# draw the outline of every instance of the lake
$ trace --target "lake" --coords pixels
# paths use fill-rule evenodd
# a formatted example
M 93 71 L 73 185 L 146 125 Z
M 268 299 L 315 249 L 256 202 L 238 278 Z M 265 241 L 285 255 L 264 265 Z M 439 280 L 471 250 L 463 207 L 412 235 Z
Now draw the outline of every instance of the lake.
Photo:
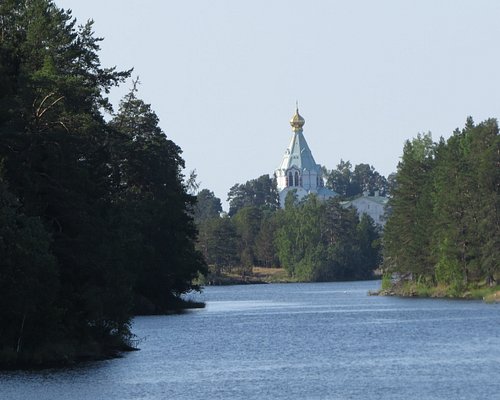
M 0 372 L 0 400 L 71 400 L 126 399 L 246 399 L 420 399 L 500 399 L 500 304 L 484 304 L 478 301 L 442 300 L 367 296 L 367 292 L 379 288 L 380 281 L 301 284 L 281 284 L 209 287 L 195 298 L 208 302 L 206 308 L 175 316 L 138 317 L 134 320 L 133 331 L 141 340 L 140 351 L 125 354 L 122 358 L 84 364 L 68 369 L 54 369 L 32 372 Z

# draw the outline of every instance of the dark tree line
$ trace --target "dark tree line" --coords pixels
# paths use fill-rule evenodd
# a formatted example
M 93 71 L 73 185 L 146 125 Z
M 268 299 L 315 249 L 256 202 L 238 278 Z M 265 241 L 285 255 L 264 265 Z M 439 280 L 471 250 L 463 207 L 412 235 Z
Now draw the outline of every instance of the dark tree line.
M 365 215 L 359 217 L 354 210 L 343 208 L 337 199 L 322 203 L 313 194 L 299 201 L 290 193 L 284 209 L 279 209 L 278 196 L 275 180 L 265 175 L 244 184 L 236 184 L 231 189 L 228 196 L 230 211 L 228 215 L 222 214 L 221 202 L 213 193 L 206 189 L 199 192 L 194 214 L 200 232 L 198 246 L 214 273 L 237 271 L 244 275 L 251 273 L 253 266 L 270 267 L 283 266 L 290 276 L 301 281 L 316 281 L 362 279 L 370 278 L 380 262 L 380 231 L 371 218 Z
M 179 296 L 195 287 L 191 281 L 206 269 L 203 257 L 195 248 L 196 229 L 190 212 L 196 199 L 187 194 L 181 171 L 184 166 L 179 147 L 167 138 L 158 125 L 158 118 L 149 105 L 136 98 L 136 87 L 123 99 L 118 112 L 108 124 L 102 114 L 113 110 L 106 96 L 110 89 L 128 78 L 131 72 L 102 67 L 99 60 L 99 38 L 94 37 L 91 21 L 79 27 L 70 13 L 59 8 L 50 0 L 8 0 L 0 3 L 0 304 L 0 366 L 43 364 L 86 357 L 99 357 L 127 346 L 132 338 L 129 323 L 134 312 L 161 313 L 179 306 Z
M 243 184 L 236 184 L 229 190 L 228 199 L 231 205 L 229 214 L 223 214 L 220 199 L 216 198 L 213 192 L 206 189 L 199 192 L 197 196 L 197 204 L 194 210 L 194 215 L 199 231 L 198 247 L 208 264 L 212 266 L 217 273 L 237 269 L 243 275 L 250 273 L 253 266 L 261 266 L 268 267 L 277 265 L 277 258 L 273 240 L 275 228 L 274 216 L 278 208 L 278 196 L 275 182 L 267 174 Z
M 434 143 L 430 135 L 421 135 L 405 144 L 402 159 L 398 166 L 396 185 L 389 203 L 393 212 L 386 225 L 384 237 L 384 266 L 389 273 L 395 272 L 408 279 L 428 285 L 444 285 L 452 295 L 459 294 L 471 286 L 494 283 L 499 278 L 500 268 L 500 141 L 497 120 L 489 119 L 477 125 L 469 117 L 464 129 L 455 131 L 449 139 Z

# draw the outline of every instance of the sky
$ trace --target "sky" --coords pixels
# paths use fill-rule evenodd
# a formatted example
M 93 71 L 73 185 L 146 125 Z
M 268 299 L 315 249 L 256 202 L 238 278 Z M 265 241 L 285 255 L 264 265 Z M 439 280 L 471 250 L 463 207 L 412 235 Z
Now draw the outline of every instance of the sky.
M 500 1 L 494 0 L 376 0 L 321 0 L 309 1 L 287 0 L 190 0 L 180 1 L 146 0 L 54 0 L 59 7 L 72 10 L 79 24 L 93 18 L 96 36 L 103 37 L 100 55 L 103 66 L 116 66 L 122 70 L 134 67 L 133 77 L 139 76 L 141 84 L 138 96 L 152 105 L 167 136 L 182 148 L 187 172 L 196 169 L 201 187 L 214 191 L 227 211 L 226 195 L 231 186 L 273 172 L 279 165 L 292 134 L 289 123 L 298 100 L 300 112 L 305 119 L 304 134 L 317 163 L 333 170 L 342 159 L 355 164 L 368 163 L 385 176 L 395 171 L 405 142 L 420 133 L 431 132 L 434 139 L 450 136 L 455 129 L 463 127 L 467 116 L 472 116 L 476 122 L 499 117 L 500 109 Z M 130 81 L 111 93 L 110 98 L 117 109 L 120 98 L 132 87 Z

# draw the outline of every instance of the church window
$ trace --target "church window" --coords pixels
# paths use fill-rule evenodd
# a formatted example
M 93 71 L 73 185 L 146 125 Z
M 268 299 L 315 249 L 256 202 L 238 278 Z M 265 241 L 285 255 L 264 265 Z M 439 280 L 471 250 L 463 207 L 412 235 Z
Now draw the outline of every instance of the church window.
M 288 174 L 287 186 L 294 186 L 293 181 L 293 173 L 290 171 Z
M 299 176 L 298 172 L 295 172 L 295 177 L 294 186 L 299 186 Z

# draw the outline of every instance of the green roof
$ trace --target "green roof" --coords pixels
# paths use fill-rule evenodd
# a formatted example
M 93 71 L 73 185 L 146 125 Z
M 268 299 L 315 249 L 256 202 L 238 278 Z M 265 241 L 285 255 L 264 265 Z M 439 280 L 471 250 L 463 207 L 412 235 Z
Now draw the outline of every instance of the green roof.
M 313 171 L 321 172 L 321 167 L 315 161 L 301 129 L 294 130 L 294 132 L 288 148 L 286 150 L 279 168 L 283 170 L 287 170 L 292 167 L 295 167 L 300 170 Z

